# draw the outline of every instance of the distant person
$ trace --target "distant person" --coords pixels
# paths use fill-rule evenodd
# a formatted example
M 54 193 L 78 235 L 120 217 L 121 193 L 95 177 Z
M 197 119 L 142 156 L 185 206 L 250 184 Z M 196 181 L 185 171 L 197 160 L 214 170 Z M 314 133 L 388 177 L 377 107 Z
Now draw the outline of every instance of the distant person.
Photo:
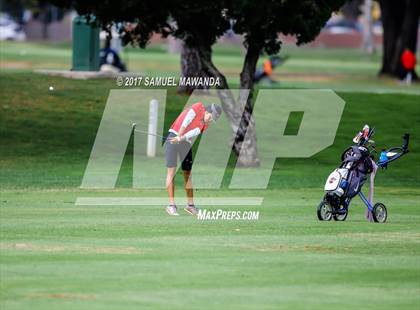
M 121 60 L 118 54 L 115 50 L 111 48 L 110 43 L 111 42 L 110 38 L 107 38 L 105 43 L 105 47 L 104 48 L 100 50 L 100 70 L 103 71 L 122 72 L 126 72 L 126 66 Z
M 402 54 L 400 59 L 403 70 L 400 75 L 401 80 L 404 80 L 407 84 L 411 84 L 413 78 L 415 73 L 414 74 L 414 70 L 416 63 L 416 57 L 414 53 L 409 49 L 405 49 Z
M 276 83 L 276 82 L 272 77 L 273 71 L 276 67 L 284 62 L 287 58 L 287 57 L 272 56 L 268 59 L 264 60 L 262 67 L 257 69 L 254 76 L 254 83 L 258 83 L 263 80 L 267 80 L 271 83 Z

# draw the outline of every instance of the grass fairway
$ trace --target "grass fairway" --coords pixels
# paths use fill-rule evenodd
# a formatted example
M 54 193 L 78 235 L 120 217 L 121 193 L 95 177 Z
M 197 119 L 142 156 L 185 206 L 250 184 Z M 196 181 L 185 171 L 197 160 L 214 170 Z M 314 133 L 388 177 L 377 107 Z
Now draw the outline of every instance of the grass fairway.
M 254 210 L 260 212 L 258 221 L 199 221 L 182 211 L 180 217 L 168 217 L 160 206 L 76 206 L 76 198 L 84 196 L 140 197 L 149 196 L 165 196 L 164 192 L 132 189 L 132 144 L 128 147 L 115 191 L 99 191 L 79 189 L 109 91 L 116 87 L 113 80 L 76 81 L 34 74 L 23 68 L 5 69 L 7 63 L 22 63 L 19 57 L 30 57 L 32 67 L 61 68 L 69 56 L 66 47 L 57 47 L 46 53 L 45 47 L 8 44 L 9 49 L 1 57 L 0 90 L 0 309 L 237 309 L 313 309 L 420 309 L 420 143 L 420 110 L 418 88 L 413 87 L 410 95 L 401 85 L 388 85 L 388 81 L 377 81 L 379 92 L 362 92 L 350 91 L 371 78 L 379 59 L 365 60 L 369 65 L 364 68 L 341 65 L 344 81 L 357 80 L 351 85 L 336 80 L 333 85 L 347 90 L 338 93 L 346 105 L 334 144 L 309 159 L 278 159 L 267 190 L 229 191 L 226 187 L 232 174 L 232 167 L 228 167 L 223 188 L 217 191 L 197 190 L 198 197 L 249 196 L 264 196 L 264 205 L 256 207 L 220 207 L 224 210 Z M 400 134 L 411 132 L 410 154 L 377 175 L 375 199 L 386 204 L 389 212 L 388 223 L 380 225 L 366 222 L 362 202 L 355 198 L 347 222 L 318 222 L 314 209 L 322 196 L 322 188 L 327 176 L 337 165 L 341 152 L 365 123 L 375 125 L 378 148 L 401 144 Z M 340 63 L 347 53 L 297 52 L 296 62 L 285 68 L 294 74 L 303 63 L 322 70 L 323 64 Z M 161 63 L 166 54 L 160 51 L 147 52 L 149 69 L 156 65 L 155 74 L 169 72 L 171 67 L 178 69 L 178 59 L 171 56 Z M 189 98 L 176 95 L 175 89 L 169 89 L 165 121 L 167 126 Z M 237 70 L 238 55 L 230 51 L 216 59 Z M 29 50 L 23 55 L 11 53 L 23 46 Z M 356 56 L 349 53 L 345 61 L 356 62 Z M 143 65 L 132 57 L 134 67 Z M 54 85 L 54 92 L 48 92 L 49 85 Z M 303 78 L 299 83 L 293 85 L 305 85 Z
M 419 304 L 419 229 L 418 190 L 401 192 L 394 189 L 380 189 L 378 194 L 390 207 L 390 222 L 380 226 L 364 221 L 361 203 L 355 201 L 347 223 L 322 223 L 315 220 L 314 205 L 320 198 L 319 189 L 291 190 L 266 190 L 264 205 L 257 208 L 261 212 L 259 221 L 233 221 L 203 222 L 186 215 L 175 218 L 165 216 L 159 207 L 74 207 L 73 202 L 80 193 L 74 190 L 26 191 L 7 191 L 2 193 L 2 200 L 8 201 L 1 209 L 2 224 L 1 259 L 1 291 L 2 309 L 78 309 L 201 308 L 207 309 L 232 308 L 258 309 L 267 308 L 328 308 L 417 309 Z M 121 191 L 117 195 L 133 195 L 133 192 Z M 96 195 L 91 192 L 83 194 Z

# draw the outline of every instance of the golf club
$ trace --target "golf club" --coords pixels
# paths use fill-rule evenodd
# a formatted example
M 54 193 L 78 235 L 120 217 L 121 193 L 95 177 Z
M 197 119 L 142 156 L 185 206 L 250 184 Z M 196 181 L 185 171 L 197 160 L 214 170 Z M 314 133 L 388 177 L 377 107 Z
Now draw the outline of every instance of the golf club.
M 135 132 L 142 133 L 146 135 L 149 135 L 161 138 L 163 142 L 164 141 L 168 138 L 167 137 L 162 135 L 150 133 L 148 131 L 142 130 L 136 128 L 137 124 L 133 122 L 132 127 Z

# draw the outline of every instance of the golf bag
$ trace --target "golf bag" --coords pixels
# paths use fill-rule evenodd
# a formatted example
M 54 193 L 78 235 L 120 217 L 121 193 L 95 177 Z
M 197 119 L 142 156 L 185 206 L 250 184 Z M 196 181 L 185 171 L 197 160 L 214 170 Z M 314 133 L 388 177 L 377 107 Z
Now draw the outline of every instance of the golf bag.
M 339 168 L 335 169 L 330 175 L 327 180 L 324 189 L 330 196 L 333 195 L 335 200 L 340 204 L 348 198 L 352 198 L 358 194 L 366 181 L 368 176 L 373 170 L 372 160 L 366 147 L 362 146 L 352 146 L 343 153 L 342 158 L 342 163 Z
M 333 219 L 337 221 L 343 221 L 347 218 L 349 206 L 353 197 L 358 195 L 366 206 L 374 221 L 382 223 L 386 222 L 387 216 L 387 210 L 384 204 L 379 202 L 372 205 L 361 191 L 364 184 L 376 165 L 382 169 L 386 169 L 389 163 L 394 161 L 408 153 L 409 134 L 403 135 L 403 145 L 382 150 L 378 162 L 374 163 L 372 154 L 375 152 L 375 142 L 370 139 L 375 132 L 374 128 L 370 129 L 368 125 L 365 125 L 362 131 L 357 134 L 353 140 L 355 144 L 344 151 L 341 157 L 342 162 L 339 167 L 330 174 L 324 186 L 325 194 L 317 208 L 317 215 L 319 220 L 326 221 Z

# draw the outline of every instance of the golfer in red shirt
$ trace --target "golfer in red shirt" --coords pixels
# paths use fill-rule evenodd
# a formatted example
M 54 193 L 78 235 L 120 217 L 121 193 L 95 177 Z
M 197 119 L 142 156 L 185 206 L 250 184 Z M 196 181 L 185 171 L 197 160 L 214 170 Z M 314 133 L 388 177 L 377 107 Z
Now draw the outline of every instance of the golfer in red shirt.
M 191 149 L 193 142 L 197 136 L 203 133 L 209 126 L 212 121 L 216 121 L 220 116 L 222 110 L 220 106 L 215 104 L 204 106 L 201 102 L 197 102 L 188 109 L 184 110 L 177 118 L 170 127 L 168 136 L 165 145 L 165 152 L 167 171 L 166 185 L 169 197 L 169 204 L 166 208 L 166 212 L 171 215 L 179 215 L 174 200 L 174 179 L 176 171 L 178 155 L 182 164 L 181 166 L 183 171 L 185 188 L 187 196 L 188 203 L 184 210 L 192 215 L 196 215 L 198 211 L 194 204 L 193 197 L 193 191 L 191 177 L 191 171 L 193 162 Z

